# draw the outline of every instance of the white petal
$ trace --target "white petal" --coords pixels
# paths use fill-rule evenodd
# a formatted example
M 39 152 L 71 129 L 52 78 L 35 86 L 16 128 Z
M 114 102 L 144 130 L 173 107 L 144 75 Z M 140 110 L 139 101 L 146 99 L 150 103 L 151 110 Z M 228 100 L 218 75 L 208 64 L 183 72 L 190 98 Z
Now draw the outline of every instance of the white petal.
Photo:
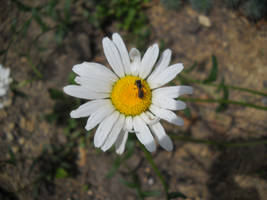
M 143 120 L 138 116 L 137 116 L 133 118 L 133 123 L 135 132 L 138 139 L 146 148 L 148 151 L 152 152 L 156 150 L 156 147 L 154 139 L 149 129 Z
M 166 84 L 175 78 L 179 72 L 180 73 L 183 69 L 183 65 L 180 63 L 173 65 L 164 70 L 163 72 L 158 75 L 152 80 L 148 81 L 148 83 L 151 89 L 153 89 L 161 86 Z
M 131 66 L 130 64 L 130 68 L 132 75 L 137 76 L 139 73 L 139 71 L 141 63 L 141 54 L 138 49 L 134 48 L 133 47 L 130 51 L 130 55 L 129 53 L 130 58 L 132 61 Z
M 133 120 L 131 116 L 127 116 L 125 122 L 125 129 L 129 132 L 133 132 Z
M 192 94 L 193 92 L 193 88 L 190 86 L 170 86 L 168 87 L 164 87 L 156 89 L 152 91 L 152 96 L 156 95 L 165 96 L 169 98 L 177 98 L 182 95 L 185 94 Z
M 8 91 L 3 88 L 0 88 L 0 96 L 4 96 L 7 92 Z
M 159 122 L 160 118 L 157 117 L 150 112 L 148 111 L 144 112 L 139 116 L 145 121 L 145 123 L 148 125 L 154 124 Z
M 104 151 L 108 150 L 115 142 L 117 139 L 121 131 L 124 126 L 125 119 L 124 115 L 121 115 L 121 113 L 117 122 L 116 121 L 111 131 L 107 137 L 107 138 L 102 147 L 100 148 Z
M 164 129 L 160 123 L 157 123 L 152 125 L 151 124 L 150 128 L 153 133 L 156 137 L 159 143 L 164 149 L 168 151 L 172 151 L 173 147 L 173 144 L 170 138 L 166 133 Z
M 104 119 L 105 120 L 101 122 L 97 129 L 95 133 L 94 139 L 94 143 L 95 147 L 98 147 L 102 146 L 111 130 L 114 124 L 118 118 L 120 114 L 118 113 L 120 112 L 115 111 L 109 116 Z
M 119 77 L 123 77 L 125 75 L 124 70 L 124 68 L 122 62 L 121 57 L 117 48 L 115 45 L 109 38 L 105 37 L 102 41 L 104 52 L 105 55 L 110 65 L 114 71 Z
M 82 86 L 73 85 L 69 85 L 65 87 L 64 86 L 63 90 L 65 93 L 71 96 L 84 99 L 95 99 L 106 98 L 110 96 L 110 94 L 108 93 L 96 92 Z
M 8 68 L 0 67 L 0 79 L 3 79 L 0 81 L 4 81 L 6 84 L 9 77 L 10 73 L 10 69 Z
M 110 104 L 110 100 L 106 99 L 98 99 L 100 100 L 96 100 L 90 101 L 81 105 L 80 107 L 75 110 L 73 110 L 70 114 L 71 117 L 73 118 L 77 118 L 86 117 L 97 111 L 102 106 Z
M 152 102 L 153 104 L 158 106 L 162 108 L 173 110 L 182 110 L 186 108 L 186 104 L 182 101 L 180 100 L 175 100 L 171 98 L 169 98 L 165 96 L 157 95 L 153 95 L 152 98 Z
M 88 119 L 87 122 L 86 127 L 85 127 L 87 131 L 91 130 L 92 129 L 99 124 L 102 120 L 108 116 L 115 110 L 112 104 L 110 103 L 106 105 L 104 105 L 97 110 L 93 113 L 91 115 Z
M 159 52 L 159 48 L 157 44 L 152 45 L 154 46 L 148 48 L 144 55 L 142 59 L 140 68 L 139 72 L 139 76 L 144 79 L 149 75 L 152 70 L 153 67 L 156 62 L 156 61 L 158 57 Z
M 108 81 L 112 83 L 118 80 L 118 77 L 109 69 L 103 65 L 101 64 L 90 62 L 83 62 L 83 63 L 75 65 L 72 70 L 77 74 L 82 77 L 92 78 L 102 80 Z
M 160 118 L 165 120 L 169 122 L 170 123 L 174 124 L 178 126 L 182 126 L 183 124 L 183 119 L 179 117 L 173 112 L 172 111 L 160 108 L 152 104 L 149 109 L 150 109 L 150 111 Z
M 149 81 L 153 80 L 154 78 L 162 72 L 169 66 L 171 59 L 171 55 L 172 53 L 170 49 L 166 49 L 162 54 L 162 55 L 159 60 L 155 68 L 151 74 L 148 78 Z
M 118 33 L 114 33 L 112 36 L 112 39 L 116 46 L 120 54 L 124 68 L 124 70 L 127 75 L 130 74 L 131 74 L 130 67 L 130 60 L 128 52 L 124 42 L 123 41 L 121 37 Z
M 77 76 L 75 79 L 75 82 L 81 85 L 86 88 L 90 89 L 91 91 L 100 92 L 109 93 L 111 92 L 113 83 L 110 82 L 105 80 L 101 80 L 94 78 L 81 77 Z
M 141 63 L 141 54 L 139 50 L 135 48 L 132 48 L 130 51 L 129 55 L 131 60 L 134 61 L 140 61 Z
M 115 144 L 116 153 L 120 154 L 120 155 L 124 152 L 126 143 L 127 141 L 128 136 L 128 132 L 126 131 L 121 131 L 121 133 L 120 133 L 118 138 Z

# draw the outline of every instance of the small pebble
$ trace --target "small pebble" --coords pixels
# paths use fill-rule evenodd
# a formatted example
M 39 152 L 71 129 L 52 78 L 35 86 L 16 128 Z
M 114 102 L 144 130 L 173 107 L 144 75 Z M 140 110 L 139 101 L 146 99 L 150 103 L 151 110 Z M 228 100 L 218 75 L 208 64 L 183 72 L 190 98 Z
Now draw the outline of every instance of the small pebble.
M 209 18 L 207 16 L 203 15 L 199 15 L 198 18 L 199 23 L 204 26 L 206 27 L 210 27 L 211 26 L 211 22 Z
M 149 178 L 148 181 L 148 182 L 149 185 L 153 185 L 154 183 L 154 179 L 153 178 Z
M 13 141 L 14 137 L 13 137 L 12 133 L 8 132 L 7 135 L 7 139 L 9 142 Z
M 19 142 L 20 145 L 23 145 L 25 143 L 25 139 L 23 138 L 19 138 L 18 142 Z

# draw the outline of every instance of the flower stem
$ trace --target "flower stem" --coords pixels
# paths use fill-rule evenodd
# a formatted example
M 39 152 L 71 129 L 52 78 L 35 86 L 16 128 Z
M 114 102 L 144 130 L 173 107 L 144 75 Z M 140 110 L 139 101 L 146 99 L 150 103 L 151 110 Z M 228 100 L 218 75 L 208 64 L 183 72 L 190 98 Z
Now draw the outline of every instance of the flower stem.
M 224 87 L 235 90 L 237 90 L 250 93 L 253 94 L 259 95 L 267 97 L 267 93 L 266 93 L 259 91 L 251 89 L 241 87 L 232 85 L 225 84 Z M 195 79 L 193 79 L 187 76 L 181 75 L 179 75 L 180 80 L 185 81 L 191 83 L 196 83 L 200 85 L 203 85 L 215 87 L 219 87 L 220 85 L 221 84 L 211 83 L 204 83 L 203 81 Z
M 267 108 L 266 106 L 261 106 L 249 103 L 237 101 L 228 100 L 220 99 L 208 99 L 192 98 L 179 98 L 182 100 L 192 102 L 196 102 L 213 103 L 220 103 L 231 104 L 238 105 L 246 107 L 249 107 L 261 110 L 265 110 L 266 112 Z
M 156 165 L 150 153 L 151 152 L 148 152 L 142 144 L 140 145 L 144 153 L 146 158 L 154 171 L 159 178 L 163 186 L 165 194 L 166 200 L 170 199 L 168 197 L 168 186 L 164 177 Z
M 264 144 L 267 144 L 267 140 L 260 140 L 252 141 L 234 142 L 223 142 L 209 140 L 203 139 L 198 139 L 187 136 L 179 136 L 172 134 L 174 135 L 170 135 L 170 136 L 172 139 L 181 141 L 186 142 L 190 142 L 194 143 L 205 144 L 213 146 L 222 147 L 235 147 L 252 146 Z

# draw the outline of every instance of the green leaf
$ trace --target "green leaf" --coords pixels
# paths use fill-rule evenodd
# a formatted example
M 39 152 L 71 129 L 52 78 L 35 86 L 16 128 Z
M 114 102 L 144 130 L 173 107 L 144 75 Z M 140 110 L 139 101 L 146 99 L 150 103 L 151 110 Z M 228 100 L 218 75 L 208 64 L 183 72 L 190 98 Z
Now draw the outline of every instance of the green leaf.
M 58 44 L 61 44 L 63 40 L 63 39 L 67 33 L 67 29 L 65 25 L 66 24 L 61 23 L 61 25 L 60 23 L 55 33 L 55 39 Z
M 70 84 L 76 84 L 76 82 L 74 80 L 76 76 L 75 73 L 72 72 L 69 74 L 68 81 Z
M 222 99 L 226 101 L 229 99 L 229 91 L 228 87 L 226 87 L 224 83 L 224 79 L 223 78 L 220 84 L 219 83 L 218 91 L 219 93 L 222 89 L 223 93 L 223 95 Z M 220 103 L 218 107 L 216 108 L 216 112 L 221 112 L 227 109 L 228 105 L 227 103 Z
M 192 116 L 190 110 L 190 108 L 186 107 L 188 108 L 184 109 L 185 116 L 188 118 L 191 118 Z
M 161 194 L 161 192 L 160 191 L 152 190 L 148 190 L 146 191 L 142 191 L 141 194 L 144 198 L 150 197 L 154 197 L 162 195 Z
M 138 187 L 138 186 L 135 182 L 131 182 L 123 178 L 120 178 L 119 181 L 124 185 L 127 187 L 132 188 L 134 189 Z
M 63 168 L 58 168 L 56 171 L 55 179 L 56 178 L 65 178 L 69 176 L 68 172 Z
M 187 69 L 184 70 L 185 73 L 188 73 L 194 70 L 198 65 L 197 61 L 196 63 L 195 61 L 194 64 Z
M 46 32 L 48 30 L 48 26 L 46 24 L 42 19 L 40 15 L 38 10 L 37 9 L 33 9 L 32 11 L 32 15 L 37 24 L 39 25 L 42 31 L 42 32 Z
M 135 15 L 136 17 L 136 10 L 132 8 L 131 10 L 130 8 L 128 15 L 125 20 L 124 23 L 124 27 L 123 25 L 124 29 L 125 30 L 129 30 L 131 26 L 131 24 L 133 23 L 134 19 Z
M 126 151 L 125 155 L 123 159 L 126 160 L 128 159 L 133 155 L 134 151 L 135 144 L 134 141 L 128 140 L 126 144 Z
M 57 14 L 55 7 L 56 7 L 56 6 L 59 2 L 59 0 L 51 0 L 47 5 L 45 8 L 45 11 L 46 15 L 50 16 L 50 17 L 56 21 L 58 17 Z
M 129 139 L 126 144 L 126 152 L 124 156 L 123 157 L 117 156 L 110 170 L 106 176 L 106 177 L 110 179 L 111 178 L 115 175 L 118 170 L 120 166 L 124 161 L 128 159 L 133 155 L 134 151 L 134 149 L 135 143 Z
M 185 198 L 187 198 L 183 193 L 179 192 L 172 192 L 168 194 L 168 199 L 181 198 L 187 199 Z
M 70 11 L 71 3 L 72 0 L 65 0 L 64 8 L 65 22 L 65 23 L 69 24 L 71 15 Z
M 32 18 L 31 18 L 27 20 L 24 24 L 22 28 L 22 34 L 24 37 L 27 33 L 27 32 L 32 20 Z
M 86 184 L 82 186 L 83 191 L 87 191 L 92 187 L 91 184 Z
M 212 56 L 212 67 L 211 71 L 209 75 L 203 82 L 206 83 L 210 83 L 216 81 L 218 72 L 218 65 L 216 57 L 213 55 Z
M 49 94 L 52 99 L 57 100 L 62 100 L 60 99 L 64 100 L 65 99 L 65 95 L 64 95 L 63 91 L 56 89 L 51 88 L 49 89 L 48 90 Z

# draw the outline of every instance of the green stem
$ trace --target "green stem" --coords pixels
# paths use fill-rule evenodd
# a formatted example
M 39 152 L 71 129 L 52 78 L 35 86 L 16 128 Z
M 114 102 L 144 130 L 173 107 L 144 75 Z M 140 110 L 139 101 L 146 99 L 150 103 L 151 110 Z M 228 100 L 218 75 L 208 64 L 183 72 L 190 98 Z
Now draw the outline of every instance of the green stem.
M 220 99 L 208 99 L 192 98 L 179 98 L 182 100 L 192 102 L 196 102 L 213 103 L 220 103 L 231 104 L 238 105 L 246 107 L 249 107 L 261 110 L 265 110 L 266 112 L 267 108 L 266 106 L 261 106 L 249 103 L 237 101 L 228 100 Z
M 259 95 L 267 97 L 267 93 L 266 93 L 259 91 L 251 89 L 241 87 L 232 85 L 229 85 L 225 84 L 224 86 L 230 89 L 237 90 L 250 93 L 253 94 Z M 210 86 L 214 87 L 218 87 L 221 85 L 214 83 L 204 83 L 203 81 L 190 78 L 190 77 L 182 75 L 179 75 L 179 79 L 183 81 L 185 81 L 191 83 L 196 83 L 200 85 Z
M 37 78 L 42 79 L 43 77 L 42 73 L 40 72 L 36 65 L 34 65 L 29 55 L 27 53 L 26 56 L 28 63 L 37 77 Z
M 191 137 L 185 136 L 170 135 L 171 138 L 175 140 L 178 140 L 186 142 L 199 143 L 204 144 L 221 147 L 223 146 L 230 147 L 234 147 L 249 146 L 253 146 L 261 144 L 267 144 L 267 140 L 250 141 L 242 142 L 220 142 L 208 140 L 202 139 L 196 139 Z
M 163 186 L 165 194 L 166 200 L 168 200 L 168 186 L 164 177 L 156 165 L 150 153 L 150 152 L 147 151 L 145 147 L 142 144 L 140 145 L 144 153 L 146 158 L 154 171 L 159 178 Z

